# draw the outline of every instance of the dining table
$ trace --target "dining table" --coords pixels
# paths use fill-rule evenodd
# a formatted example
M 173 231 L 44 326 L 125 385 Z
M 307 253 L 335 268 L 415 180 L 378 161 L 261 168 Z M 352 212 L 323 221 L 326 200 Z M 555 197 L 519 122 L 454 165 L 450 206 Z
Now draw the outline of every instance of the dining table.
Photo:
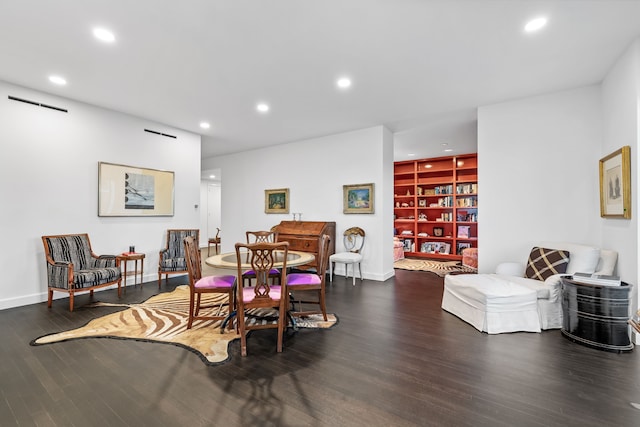
M 216 268 L 237 270 L 238 266 L 237 255 L 235 251 L 232 252 L 222 253 L 205 259 L 205 263 L 210 266 Z M 313 261 L 316 257 L 313 253 L 289 250 L 287 254 L 286 264 L 287 268 L 303 265 Z M 241 251 L 240 254 L 242 260 L 240 266 L 242 270 L 248 270 L 252 268 L 247 256 L 247 251 Z M 283 251 L 274 251 L 276 258 L 273 268 L 282 268 L 284 262 Z
M 237 271 L 238 267 L 238 261 L 236 251 L 211 256 L 205 259 L 205 264 L 212 267 L 222 269 L 233 270 Z M 315 260 L 315 256 L 313 253 L 287 250 L 286 267 L 288 268 L 307 264 Z M 240 266 L 241 270 L 246 271 L 252 269 L 249 259 L 247 251 L 240 251 L 241 262 Z M 284 251 L 274 251 L 275 257 L 273 268 L 281 269 L 284 264 Z M 221 332 L 222 334 L 226 325 L 237 313 L 234 309 L 221 324 Z M 287 315 L 292 324 L 294 329 L 298 329 L 295 320 L 287 311 Z

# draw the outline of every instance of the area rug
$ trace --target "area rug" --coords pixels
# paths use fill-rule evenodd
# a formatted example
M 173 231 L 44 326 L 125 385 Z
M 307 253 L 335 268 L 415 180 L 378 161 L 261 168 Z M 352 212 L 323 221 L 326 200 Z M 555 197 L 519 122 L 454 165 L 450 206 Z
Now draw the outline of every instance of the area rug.
M 129 339 L 148 342 L 167 343 L 179 346 L 194 352 L 208 365 L 221 364 L 229 359 L 228 348 L 230 342 L 240 338 L 234 329 L 230 331 L 226 327 L 224 333 L 220 333 L 221 321 L 195 321 L 191 329 L 187 329 L 189 302 L 189 287 L 183 284 L 171 292 L 158 294 L 139 304 L 96 303 L 87 307 L 123 307 L 127 309 L 94 319 L 82 327 L 67 331 L 46 335 L 33 340 L 30 344 L 36 346 L 83 338 L 110 338 Z M 327 329 L 335 325 L 338 320 L 334 314 L 328 314 L 328 321 L 324 321 L 322 315 L 311 315 L 296 321 L 296 327 L 303 328 Z M 247 324 L 275 322 L 276 317 L 268 317 L 270 308 L 252 311 L 246 318 Z M 226 295 L 202 295 L 202 302 L 208 304 L 218 304 L 226 314 Z M 201 314 L 205 314 L 205 310 L 201 309 Z
M 404 258 L 394 262 L 394 268 L 418 271 L 429 271 L 443 277 L 449 274 L 477 273 L 477 269 L 465 266 L 460 263 L 460 261 L 446 261 L 446 262 L 423 259 Z

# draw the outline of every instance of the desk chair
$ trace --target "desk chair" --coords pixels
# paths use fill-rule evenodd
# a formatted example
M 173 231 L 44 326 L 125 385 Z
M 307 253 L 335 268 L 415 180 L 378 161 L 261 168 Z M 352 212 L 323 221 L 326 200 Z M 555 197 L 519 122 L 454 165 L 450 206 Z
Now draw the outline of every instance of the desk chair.
M 348 278 L 348 266 L 352 265 L 353 286 L 355 286 L 355 265 L 357 264 L 360 271 L 360 279 L 363 280 L 361 268 L 361 263 L 363 259 L 361 252 L 364 244 L 365 236 L 364 230 L 358 227 L 353 227 L 346 230 L 343 234 L 343 241 L 346 252 L 336 253 L 329 257 L 330 276 L 330 280 L 332 283 L 334 264 L 337 263 L 345 263 L 345 277 Z

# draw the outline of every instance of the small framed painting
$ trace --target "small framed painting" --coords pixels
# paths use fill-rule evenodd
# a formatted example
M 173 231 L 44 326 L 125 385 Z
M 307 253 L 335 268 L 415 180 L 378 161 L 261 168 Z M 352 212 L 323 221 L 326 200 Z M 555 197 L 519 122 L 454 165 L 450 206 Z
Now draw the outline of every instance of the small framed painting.
M 630 150 L 630 146 L 625 146 L 599 160 L 600 199 L 600 217 L 631 219 L 631 213 Z
M 289 214 L 289 191 L 288 187 L 283 189 L 273 189 L 265 190 L 265 213 L 270 214 Z
M 347 185 L 343 185 L 343 213 L 348 214 L 370 214 L 374 213 L 374 183 L 367 183 L 369 184 Z

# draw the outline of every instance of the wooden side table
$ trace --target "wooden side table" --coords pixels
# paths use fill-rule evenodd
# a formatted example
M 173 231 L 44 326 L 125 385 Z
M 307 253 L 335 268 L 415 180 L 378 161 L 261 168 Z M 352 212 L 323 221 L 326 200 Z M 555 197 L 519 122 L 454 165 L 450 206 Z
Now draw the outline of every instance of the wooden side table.
M 138 261 L 141 261 L 140 274 L 141 287 L 142 286 L 143 279 L 144 263 L 145 253 L 124 253 L 116 256 L 116 257 L 123 265 L 123 274 L 125 282 L 123 287 L 126 293 L 126 280 L 127 276 L 134 275 L 134 286 L 137 285 L 138 271 Z M 127 267 L 128 261 L 134 261 L 134 270 L 127 272 Z

